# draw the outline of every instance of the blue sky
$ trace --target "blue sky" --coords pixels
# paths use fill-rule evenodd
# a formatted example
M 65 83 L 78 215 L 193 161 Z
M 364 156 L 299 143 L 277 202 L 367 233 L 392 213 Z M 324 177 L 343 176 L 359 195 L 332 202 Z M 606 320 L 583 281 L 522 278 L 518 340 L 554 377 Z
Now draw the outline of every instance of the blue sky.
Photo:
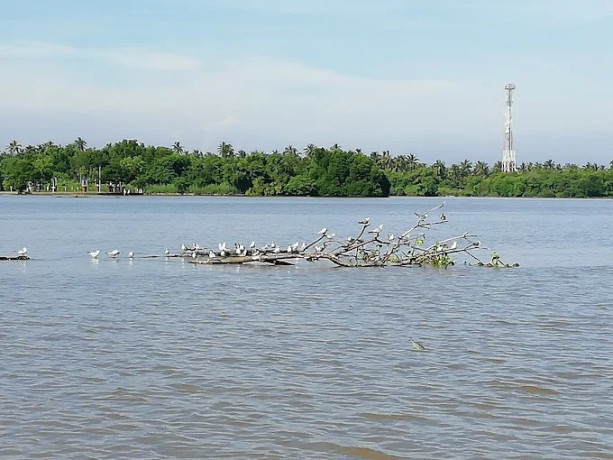
M 214 150 L 221 141 L 231 142 L 237 149 L 270 151 L 291 144 L 300 149 L 310 143 L 371 151 L 389 150 L 392 154 L 413 153 L 424 162 L 469 160 L 498 161 L 501 156 L 504 115 L 504 83 L 515 82 L 514 128 L 518 162 L 553 160 L 583 164 L 588 161 L 608 164 L 613 158 L 613 0 L 334 0 L 0 0 L 0 147 L 15 139 L 24 145 L 49 141 L 65 144 L 81 136 L 93 147 L 128 138 L 159 146 L 179 141 L 189 149 Z

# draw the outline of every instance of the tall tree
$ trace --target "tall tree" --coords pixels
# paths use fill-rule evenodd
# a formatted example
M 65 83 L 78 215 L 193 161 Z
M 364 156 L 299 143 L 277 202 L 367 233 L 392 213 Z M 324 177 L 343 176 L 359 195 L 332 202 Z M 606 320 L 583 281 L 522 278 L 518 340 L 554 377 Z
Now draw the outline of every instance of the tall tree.
M 23 145 L 19 144 L 16 140 L 12 140 L 7 146 L 8 152 L 12 155 L 16 155 L 20 153 L 22 146 Z
M 184 152 L 184 148 L 179 141 L 175 141 L 177 142 L 174 142 L 172 149 L 175 153 L 179 154 L 183 154 Z
M 87 142 L 80 137 L 78 137 L 74 142 L 75 147 L 81 152 L 85 151 L 86 145 L 87 147 Z

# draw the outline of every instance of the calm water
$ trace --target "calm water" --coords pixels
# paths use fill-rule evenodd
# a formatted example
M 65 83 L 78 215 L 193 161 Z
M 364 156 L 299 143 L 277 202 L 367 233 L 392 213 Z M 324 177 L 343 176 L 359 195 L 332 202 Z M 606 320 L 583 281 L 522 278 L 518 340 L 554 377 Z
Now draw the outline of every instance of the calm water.
M 414 223 L 414 214 L 440 203 L 442 199 L 346 199 L 168 198 L 72 198 L 0 196 L 0 256 L 26 245 L 33 261 L 0 263 L 0 458 L 9 458 L 415 458 L 613 458 L 613 289 L 613 201 L 557 200 L 447 199 L 445 211 L 450 223 L 437 231 L 437 237 L 470 231 L 478 233 L 483 245 L 496 249 L 504 261 L 521 263 L 520 269 L 496 270 L 457 265 L 447 270 L 425 268 L 357 270 L 304 263 L 291 267 L 199 267 L 179 259 L 90 260 L 86 251 L 120 249 L 123 254 L 161 254 L 166 246 L 178 251 L 181 242 L 208 245 L 249 241 L 287 243 L 311 239 L 323 225 L 347 237 L 364 216 L 396 233 Z M 424 343 L 427 352 L 414 352 L 409 337 Z

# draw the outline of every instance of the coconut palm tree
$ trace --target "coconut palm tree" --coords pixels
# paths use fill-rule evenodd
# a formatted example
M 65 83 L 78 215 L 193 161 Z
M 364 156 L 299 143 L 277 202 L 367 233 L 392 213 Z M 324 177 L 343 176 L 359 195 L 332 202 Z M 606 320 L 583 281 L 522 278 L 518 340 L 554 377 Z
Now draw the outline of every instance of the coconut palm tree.
M 315 150 L 315 145 L 311 143 L 310 143 L 305 147 L 304 152 L 308 157 L 312 156 Z
M 473 172 L 474 175 L 485 177 L 485 176 L 489 175 L 489 167 L 487 163 L 482 161 L 477 161 L 474 167 Z
M 446 166 L 444 162 L 440 160 L 436 160 L 432 165 L 432 167 L 434 170 L 437 176 L 442 178 L 445 177 L 446 173 Z
M 459 165 L 460 170 L 462 177 L 466 177 L 471 173 L 472 169 L 472 164 L 468 159 L 464 159 Z
M 182 145 L 181 145 L 179 141 L 174 142 L 174 143 L 172 148 L 174 152 L 178 154 L 182 154 L 184 153 L 184 149 Z
M 220 156 L 224 158 L 234 156 L 234 149 L 232 145 L 223 141 L 219 144 L 218 148 L 218 152 Z
M 410 153 L 405 157 L 406 167 L 409 171 L 413 171 L 417 168 L 419 164 L 419 160 L 414 154 Z
M 22 146 L 23 145 L 19 144 L 16 140 L 12 140 L 7 146 L 8 152 L 12 155 L 16 155 L 20 153 Z
M 75 147 L 81 152 L 83 152 L 85 149 L 87 145 L 87 142 L 80 137 L 78 137 L 74 142 Z

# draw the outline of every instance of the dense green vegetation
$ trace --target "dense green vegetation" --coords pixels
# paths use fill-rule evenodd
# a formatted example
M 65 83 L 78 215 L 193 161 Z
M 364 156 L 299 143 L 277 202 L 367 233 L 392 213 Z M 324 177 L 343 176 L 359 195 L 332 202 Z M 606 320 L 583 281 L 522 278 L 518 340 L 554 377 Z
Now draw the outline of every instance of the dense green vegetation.
M 79 138 L 64 147 L 51 142 L 23 148 L 17 141 L 12 141 L 0 155 L 0 190 L 49 190 L 55 182 L 59 191 L 78 191 L 81 177 L 87 177 L 92 185 L 98 182 L 98 170 L 104 191 L 112 184 L 119 184 L 131 190 L 141 189 L 146 193 L 171 193 L 315 196 L 373 196 L 404 195 L 426 196 L 449 195 L 518 197 L 596 197 L 613 196 L 613 163 L 608 167 L 589 163 L 581 167 L 572 164 L 560 165 L 551 160 L 541 163 L 520 164 L 516 174 L 501 173 L 499 162 L 491 166 L 481 161 L 474 163 L 467 160 L 448 166 L 439 159 L 430 165 L 422 163 L 414 154 L 391 156 L 389 152 L 364 154 L 359 150 L 347 151 L 336 145 L 326 149 L 309 144 L 302 152 L 291 146 L 270 153 L 235 151 L 231 144 L 221 142 L 216 153 L 186 152 L 178 141 L 171 148 L 147 146 L 134 140 L 126 140 L 97 149 L 88 147 L 83 139 Z

